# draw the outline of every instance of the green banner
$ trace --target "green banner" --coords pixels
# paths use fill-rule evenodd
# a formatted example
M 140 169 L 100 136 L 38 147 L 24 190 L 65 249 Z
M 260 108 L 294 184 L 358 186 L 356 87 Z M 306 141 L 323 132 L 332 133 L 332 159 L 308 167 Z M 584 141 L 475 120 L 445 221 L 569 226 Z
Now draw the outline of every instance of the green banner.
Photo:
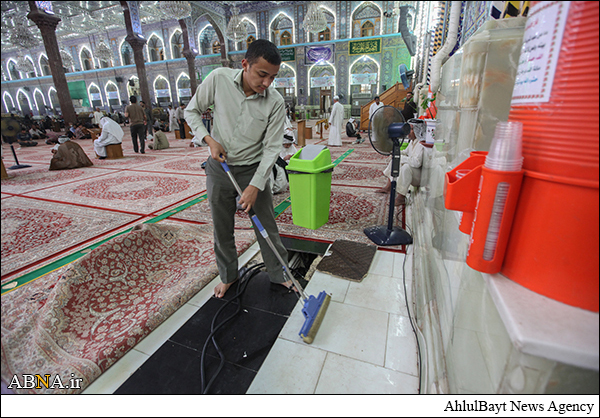
M 349 55 L 361 55 L 366 54 L 381 53 L 381 39 L 369 39 L 371 40 L 351 41 L 349 43 Z
M 67 82 L 70 95 L 71 99 L 82 99 L 82 107 L 89 107 L 90 105 L 85 81 L 75 81 L 71 82 Z
M 286 49 L 280 49 L 279 51 L 283 62 L 284 61 L 294 61 L 296 60 L 295 53 L 295 48 L 284 48 Z

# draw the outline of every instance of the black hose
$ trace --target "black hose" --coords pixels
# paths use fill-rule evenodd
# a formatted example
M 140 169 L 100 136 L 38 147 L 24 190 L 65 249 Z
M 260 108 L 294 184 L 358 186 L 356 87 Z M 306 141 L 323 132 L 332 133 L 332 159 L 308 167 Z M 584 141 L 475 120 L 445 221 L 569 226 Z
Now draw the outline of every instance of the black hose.
M 207 338 L 203 347 L 201 355 L 201 394 L 207 394 L 214 381 L 224 366 L 225 362 L 225 357 L 217 343 L 214 336 L 219 329 L 236 316 L 238 315 L 242 307 L 240 297 L 244 292 L 251 278 L 258 274 L 260 268 L 264 267 L 265 263 L 260 263 L 248 268 L 239 279 L 235 296 L 224 304 L 219 309 L 215 314 L 211 323 L 211 332 Z M 218 353 L 221 360 L 218 369 L 213 375 L 209 382 L 205 385 L 205 361 L 206 351 L 209 341 L 212 341 Z M 218 316 L 230 303 L 237 302 L 238 304 L 236 311 L 216 326 L 215 325 Z

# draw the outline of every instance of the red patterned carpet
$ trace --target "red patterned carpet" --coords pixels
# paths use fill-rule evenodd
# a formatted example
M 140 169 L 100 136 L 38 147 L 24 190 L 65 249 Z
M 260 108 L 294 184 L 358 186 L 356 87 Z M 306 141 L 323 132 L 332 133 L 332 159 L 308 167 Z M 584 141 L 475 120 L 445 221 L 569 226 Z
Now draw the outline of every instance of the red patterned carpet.
M 2 380 L 9 383 L 14 375 L 43 372 L 52 376 L 59 375 L 64 383 L 74 375 L 83 380 L 78 388 L 60 389 L 19 389 L 19 393 L 78 393 L 87 386 L 213 279 L 217 274 L 212 241 L 212 227 L 181 225 L 167 221 L 160 224 L 145 224 L 104 244 L 69 266 L 2 297 Z M 235 234 L 239 253 L 243 253 L 256 239 L 252 231 L 239 231 Z
M 30 164 L 29 168 L 8 171 L 9 178 L 1 181 L 2 231 L 2 378 L 5 382 L 20 373 L 58 374 L 68 379 L 72 373 L 85 379 L 80 388 L 64 390 L 73 394 L 83 389 L 217 275 L 212 240 L 211 213 L 205 197 L 206 177 L 201 165 L 209 155 L 209 149 L 189 147 L 190 140 L 177 140 L 169 133 L 170 149 L 157 151 L 147 149 L 144 155 L 134 153 L 127 127 L 122 146 L 124 158 L 116 160 L 95 159 L 92 140 L 78 141 L 94 164 L 91 168 L 48 172 L 52 146 L 40 142 L 37 147 L 16 149 L 19 164 Z M 373 192 L 387 182 L 382 172 L 389 158 L 376 153 L 368 142 L 359 145 L 343 137 L 343 146 L 331 149 L 332 161 L 353 150 L 333 171 L 329 222 L 315 231 L 294 225 L 288 192 L 273 196 L 281 235 L 332 242 L 339 239 L 370 243 L 362 231 L 365 227 L 387 223 L 388 196 Z M 243 252 L 256 240 L 246 213 L 238 211 L 236 218 L 238 252 Z M 16 163 L 8 146 L 3 145 L 3 161 L 7 169 Z M 58 262 L 58 269 L 49 273 L 36 273 L 51 262 Z M 103 241 L 112 238 L 90 252 L 90 244 Z M 326 145 L 326 140 L 314 139 L 307 143 Z M 66 257 L 81 257 L 67 266 Z
M 374 189 L 357 187 L 332 186 L 329 215 L 329 219 L 327 223 L 315 230 L 300 227 L 293 224 L 293 213 L 291 207 L 279 216 L 277 220 L 281 234 L 288 236 L 294 236 L 311 239 L 323 240 L 332 242 L 338 239 L 373 244 L 363 233 L 364 227 L 387 224 L 388 204 L 389 195 L 374 193 Z
M 1 252 L 2 264 L 2 277 L 28 264 L 36 262 L 57 253 L 139 219 L 140 216 L 87 208 L 57 203 L 15 197 L 2 201 L 2 248 Z

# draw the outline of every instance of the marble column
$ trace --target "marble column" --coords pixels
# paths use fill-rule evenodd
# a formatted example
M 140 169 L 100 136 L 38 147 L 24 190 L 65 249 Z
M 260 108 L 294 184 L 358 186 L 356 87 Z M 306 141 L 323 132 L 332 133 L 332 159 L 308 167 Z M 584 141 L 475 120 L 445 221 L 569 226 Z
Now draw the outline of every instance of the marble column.
M 143 52 L 144 46 L 146 43 L 146 39 L 141 39 L 132 34 L 128 34 L 125 39 L 132 47 L 140 87 L 140 91 L 143 101 L 149 105 L 152 103 L 149 89 L 147 73 L 146 74 L 145 62 Z
M 61 19 L 53 15 L 49 15 L 44 12 L 37 9 L 34 1 L 29 1 L 31 10 L 27 16 L 30 19 L 37 25 L 41 32 L 54 84 L 65 123 L 76 123 L 77 117 L 69 91 L 67 81 L 63 67 L 55 31 L 57 26 Z
M 190 84 L 192 97 L 196 93 L 197 85 L 196 73 L 195 68 L 195 58 L 196 54 L 192 51 L 190 47 L 189 36 L 187 25 L 184 19 L 180 19 L 179 23 L 182 30 L 182 36 L 184 40 L 184 47 L 183 54 L 186 59 L 188 67 L 188 73 L 190 80 Z
M 146 72 L 144 56 L 144 46 L 147 41 L 134 34 L 130 11 L 126 1 L 121 1 L 127 33 L 125 40 L 129 43 L 132 48 L 134 56 L 134 61 L 135 63 L 140 86 L 140 91 L 143 101 L 150 107 L 152 102 L 151 100 Z

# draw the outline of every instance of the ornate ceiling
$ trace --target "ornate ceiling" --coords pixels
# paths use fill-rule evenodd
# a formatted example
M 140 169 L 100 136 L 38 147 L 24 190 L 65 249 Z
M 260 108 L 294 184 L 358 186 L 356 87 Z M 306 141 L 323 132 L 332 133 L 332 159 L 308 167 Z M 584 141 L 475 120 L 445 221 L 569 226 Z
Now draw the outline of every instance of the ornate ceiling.
M 62 19 L 57 28 L 57 35 L 59 42 L 100 32 L 104 33 L 125 28 L 122 8 L 119 1 L 52 1 L 54 14 Z M 30 12 L 28 1 L 1 1 L 1 52 L 17 51 L 17 47 L 10 42 L 11 29 L 16 25 L 25 23 L 42 44 L 40 32 L 36 25 L 25 16 Z M 234 4 L 240 8 L 240 13 L 270 9 L 288 3 L 295 3 L 290 1 L 205 1 L 199 2 L 191 1 L 192 6 L 200 14 L 206 10 L 222 16 L 230 16 L 230 7 Z M 158 1 L 140 1 L 140 17 L 143 24 L 151 24 L 165 19 L 164 15 L 157 8 Z

